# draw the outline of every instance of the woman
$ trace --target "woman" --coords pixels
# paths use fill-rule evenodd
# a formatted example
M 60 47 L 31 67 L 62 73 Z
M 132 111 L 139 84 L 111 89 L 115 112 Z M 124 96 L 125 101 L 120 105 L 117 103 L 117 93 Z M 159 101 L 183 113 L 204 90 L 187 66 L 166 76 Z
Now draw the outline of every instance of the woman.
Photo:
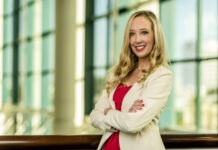
M 112 68 L 108 77 L 106 87 L 99 99 L 90 115 L 92 125 L 105 131 L 99 144 L 98 149 L 109 150 L 165 150 L 160 134 L 158 125 L 159 115 L 166 104 L 171 90 L 172 78 L 172 74 L 168 67 L 163 35 L 159 21 L 155 15 L 155 14 L 150 11 L 138 11 L 131 15 L 127 23 L 124 35 L 124 39 L 121 52 L 119 63 Z

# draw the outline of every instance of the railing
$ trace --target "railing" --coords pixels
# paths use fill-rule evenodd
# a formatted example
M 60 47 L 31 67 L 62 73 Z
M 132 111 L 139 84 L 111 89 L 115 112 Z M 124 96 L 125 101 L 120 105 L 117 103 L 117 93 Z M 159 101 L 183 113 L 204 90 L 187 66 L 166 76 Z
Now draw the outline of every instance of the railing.
M 0 108 L 0 134 L 3 135 L 30 135 L 37 134 L 44 135 L 49 134 L 51 129 L 49 128 L 53 122 L 53 111 L 51 111 L 43 109 L 37 109 L 25 108 L 21 106 L 16 106 L 8 104 L 8 105 L 3 108 Z
M 0 136 L 0 149 L 7 150 L 32 149 L 30 150 L 42 149 L 63 150 L 93 150 L 97 148 L 101 135 L 73 135 L 69 136 L 60 135 L 38 136 L 34 136 L 30 135 L 32 136 Z M 218 134 L 194 134 L 196 135 L 190 134 L 165 134 L 161 136 L 163 137 L 162 138 L 166 148 L 172 148 L 176 149 L 181 148 L 187 149 L 190 148 L 196 148 L 200 149 L 205 148 L 218 148 Z

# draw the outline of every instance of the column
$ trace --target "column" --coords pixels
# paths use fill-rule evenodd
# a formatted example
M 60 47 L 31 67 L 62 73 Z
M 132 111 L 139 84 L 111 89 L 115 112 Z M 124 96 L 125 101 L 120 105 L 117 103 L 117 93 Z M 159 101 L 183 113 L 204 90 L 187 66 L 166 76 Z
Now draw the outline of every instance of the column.
M 55 87 L 54 110 L 54 134 L 70 134 L 73 130 L 73 120 L 75 116 L 74 112 L 75 102 L 74 98 L 75 96 L 75 85 L 74 81 L 75 75 L 75 37 L 76 31 L 75 33 L 76 25 L 76 0 L 56 0 L 56 49 L 55 72 Z

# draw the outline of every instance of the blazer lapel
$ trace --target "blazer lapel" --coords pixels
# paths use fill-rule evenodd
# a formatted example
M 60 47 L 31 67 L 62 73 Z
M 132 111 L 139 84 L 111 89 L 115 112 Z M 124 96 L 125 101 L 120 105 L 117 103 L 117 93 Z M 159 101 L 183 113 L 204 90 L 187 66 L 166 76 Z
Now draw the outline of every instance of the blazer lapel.
M 115 104 L 113 100 L 113 96 L 115 91 L 117 87 L 117 85 L 112 91 L 109 96 L 109 101 L 112 108 L 115 109 Z
M 141 91 L 142 84 L 141 84 L 137 82 L 136 82 L 127 93 L 124 98 L 122 104 L 122 111 L 124 112 L 128 112 L 129 109 L 133 102 L 139 98 Z

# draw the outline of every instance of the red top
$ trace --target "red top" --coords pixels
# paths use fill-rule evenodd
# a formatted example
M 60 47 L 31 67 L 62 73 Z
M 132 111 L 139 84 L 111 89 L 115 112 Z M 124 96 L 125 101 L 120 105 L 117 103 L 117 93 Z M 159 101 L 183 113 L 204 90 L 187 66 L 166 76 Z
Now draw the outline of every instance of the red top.
M 122 111 L 121 110 L 122 102 L 124 97 L 129 90 L 132 86 L 124 86 L 124 84 L 120 83 L 117 87 L 114 93 L 113 98 L 113 102 L 114 100 L 116 110 Z M 114 132 L 106 142 L 104 146 L 104 150 L 120 150 L 119 141 L 119 131 L 115 132 Z

